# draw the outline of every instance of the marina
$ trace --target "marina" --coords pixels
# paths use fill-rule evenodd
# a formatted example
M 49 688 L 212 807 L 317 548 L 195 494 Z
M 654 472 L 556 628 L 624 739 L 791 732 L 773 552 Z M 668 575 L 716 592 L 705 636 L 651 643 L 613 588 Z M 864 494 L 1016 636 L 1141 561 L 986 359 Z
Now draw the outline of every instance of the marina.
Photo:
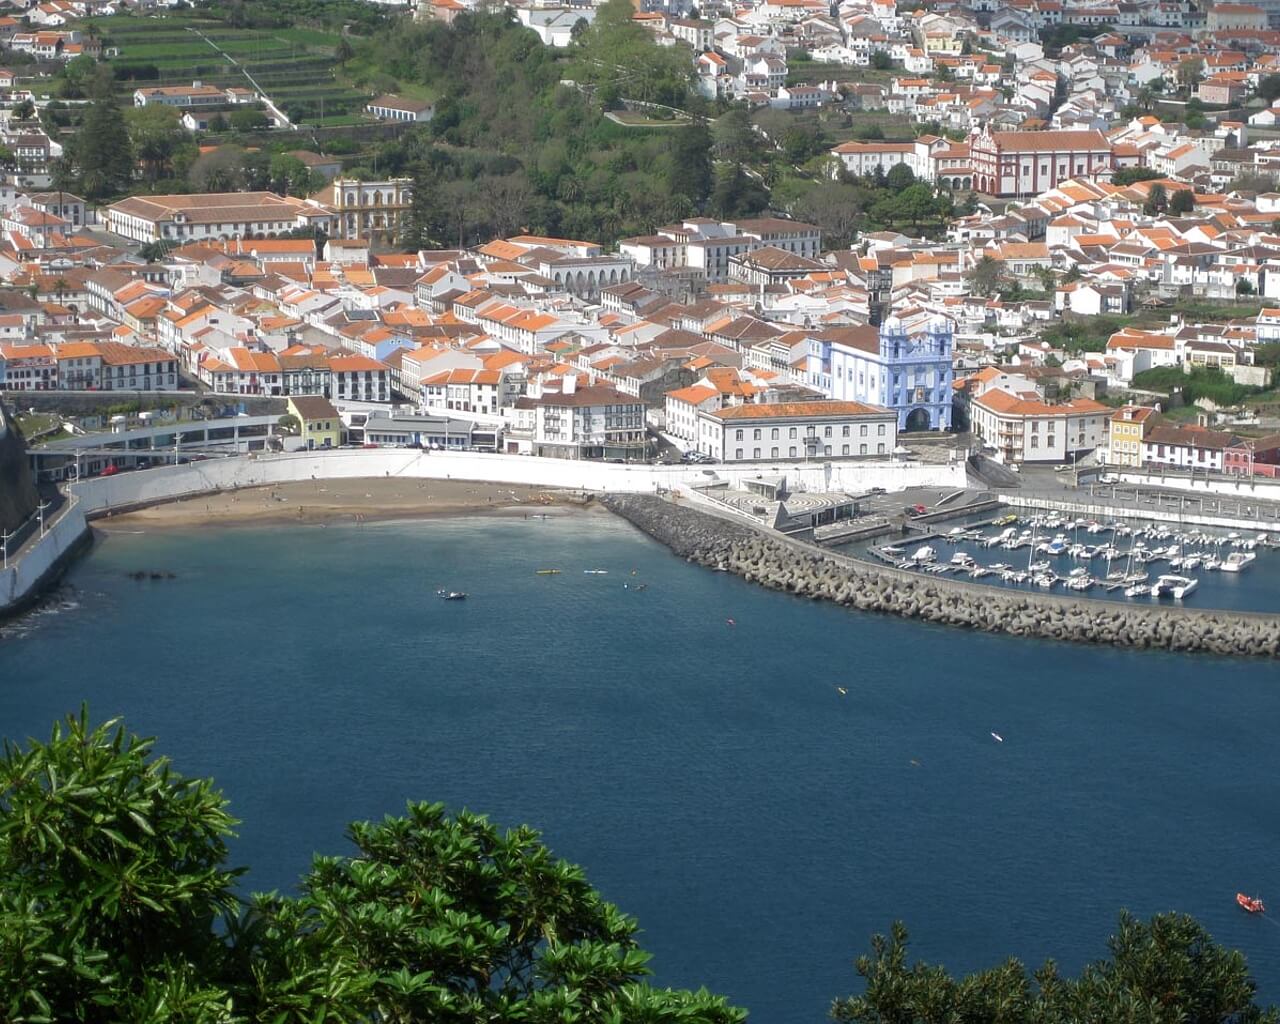
M 1010 513 L 899 538 L 893 543 L 873 543 L 855 551 L 897 568 L 937 576 L 947 576 L 1008 588 L 1037 589 L 1106 600 L 1179 602 L 1193 598 L 1205 606 L 1266 611 L 1276 606 L 1269 598 L 1249 599 L 1249 592 L 1261 589 L 1242 582 L 1258 571 L 1275 588 L 1274 572 L 1268 572 L 1280 543 L 1280 534 L 1264 531 L 1224 530 L 1121 519 L 1106 520 L 1076 517 L 1052 509 L 1022 514 Z
M 767 589 L 687 562 L 619 520 L 580 512 L 544 524 L 514 516 L 315 526 L 111 533 L 68 573 L 64 601 L 0 639 L 0 708 L 10 735 L 35 736 L 84 699 L 95 717 L 120 714 L 190 776 L 214 776 L 239 820 L 231 863 L 252 865 L 242 891 L 288 890 L 315 855 L 342 852 L 344 823 L 403 813 L 406 799 L 439 800 L 487 814 L 504 828 L 528 822 L 624 911 L 643 921 L 658 985 L 713 985 L 764 1021 L 822 1020 L 831 1000 L 859 984 L 850 963 L 873 933 L 904 919 L 921 956 L 969 971 L 1015 956 L 1036 965 L 1052 954 L 1071 973 L 1102 954 L 1121 905 L 1142 916 L 1173 909 L 1196 915 L 1219 940 L 1245 952 L 1266 1000 L 1280 994 L 1280 949 L 1267 922 L 1235 905 L 1234 892 L 1271 897 L 1275 830 L 1248 805 L 1273 800 L 1280 755 L 1267 730 L 1280 710 L 1273 663 L 1044 642 L 864 613 Z M 1272 551 L 1256 548 L 1257 560 L 1241 573 L 1205 573 L 1185 607 L 1201 607 L 1218 587 L 1270 584 Z M 1025 564 L 1029 553 L 920 539 L 945 554 Z M 305 631 L 280 627 L 279 615 L 300 592 L 319 597 Z M 1015 915 L 992 892 L 1036 893 Z M 670 670 L 671 650 L 696 652 L 689 670 Z M 138 582 L 127 574 L 143 566 L 175 577 Z M 467 591 L 466 602 L 444 602 L 436 587 Z

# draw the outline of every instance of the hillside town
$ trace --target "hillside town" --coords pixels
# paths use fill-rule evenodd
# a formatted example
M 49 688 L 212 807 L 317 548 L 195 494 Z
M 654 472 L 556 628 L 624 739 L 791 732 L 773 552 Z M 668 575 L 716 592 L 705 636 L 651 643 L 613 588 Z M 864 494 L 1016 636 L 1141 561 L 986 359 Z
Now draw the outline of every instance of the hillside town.
M 517 233 L 445 249 L 398 245 L 413 214 L 413 178 L 352 176 L 341 160 L 300 147 L 290 152 L 317 186 L 302 195 L 262 191 L 147 192 L 99 204 L 54 186 L 61 144 L 30 111 L 40 91 L 11 73 L 1 144 L 13 151 L 0 201 L 0 388 L 9 392 L 196 391 L 232 402 L 249 398 L 323 399 L 315 418 L 331 428 L 302 442 L 331 447 L 360 436 L 331 427 L 444 416 L 456 424 L 447 444 L 577 459 L 746 461 L 892 457 L 913 434 L 959 434 L 998 462 L 1176 467 L 1271 475 L 1280 455 L 1267 407 L 1280 328 L 1280 7 L 1169 1 L 1067 7 L 1058 0 L 935 2 L 916 10 L 875 0 L 767 0 L 719 11 L 675 1 L 638 5 L 631 19 L 661 45 L 686 51 L 696 91 L 730 109 L 779 111 L 798 118 L 835 108 L 854 126 L 879 112 L 913 128 L 897 142 L 876 131 L 835 143 L 805 166 L 832 182 L 863 182 L 952 207 L 934 228 L 859 230 L 848 246 L 824 243 L 824 228 L 774 207 L 752 217 L 689 216 L 613 243 Z M 90 42 L 73 27 L 97 5 L 57 1 L 26 10 L 4 40 L 10 50 L 79 59 Z M 178 107 L 196 131 L 203 110 L 263 101 L 252 89 L 195 84 L 136 88 L 132 105 Z M 549 47 L 594 18 L 596 8 L 529 5 L 513 11 Z M 433 104 L 384 95 L 369 101 L 370 117 L 430 125 Z M 448 23 L 468 6 L 459 0 L 421 0 L 416 17 Z M 383 443 L 424 443 L 422 431 L 386 428 Z M 815 69 L 816 85 L 799 82 L 795 68 Z M 756 125 L 756 145 L 771 146 L 767 126 Z

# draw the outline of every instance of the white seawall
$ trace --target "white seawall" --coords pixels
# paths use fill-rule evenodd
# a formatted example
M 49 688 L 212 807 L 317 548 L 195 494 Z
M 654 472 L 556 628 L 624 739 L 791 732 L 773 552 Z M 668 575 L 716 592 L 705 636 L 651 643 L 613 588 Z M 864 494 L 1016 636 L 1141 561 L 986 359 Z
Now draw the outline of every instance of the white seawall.
M 0 569 L 0 613 L 20 607 L 39 593 L 41 589 L 60 569 L 64 560 L 83 542 L 88 529 L 83 511 L 73 497 L 70 505 L 47 529 L 44 536 L 26 546 L 21 553 L 10 557 L 7 569 Z
M 916 486 L 959 488 L 965 487 L 964 463 L 935 464 L 873 462 L 752 464 L 739 467 L 713 467 L 626 465 L 495 454 L 429 452 L 405 449 L 376 449 L 272 454 L 230 458 L 142 470 L 86 480 L 70 486 L 90 518 L 107 512 L 217 491 L 316 479 L 392 477 L 467 480 L 560 488 L 601 493 L 652 493 L 659 488 L 710 483 L 716 479 L 737 483 L 760 476 L 785 475 L 790 490 L 862 492 L 878 486 L 890 491 Z
M 491 454 L 430 452 L 404 449 L 350 449 L 327 452 L 259 454 L 160 467 L 85 480 L 70 485 L 71 504 L 40 540 L 27 546 L 0 574 L 0 614 L 31 600 L 87 534 L 87 520 L 123 510 L 219 491 L 308 480 L 390 477 L 466 480 L 559 488 L 591 492 L 640 493 L 723 480 L 738 483 L 755 477 L 784 475 L 793 491 L 865 491 L 877 486 L 891 491 L 913 486 L 956 488 L 965 486 L 964 463 L 942 465 L 872 462 L 785 464 L 754 464 L 738 467 L 716 466 L 713 471 L 687 466 L 634 466 Z

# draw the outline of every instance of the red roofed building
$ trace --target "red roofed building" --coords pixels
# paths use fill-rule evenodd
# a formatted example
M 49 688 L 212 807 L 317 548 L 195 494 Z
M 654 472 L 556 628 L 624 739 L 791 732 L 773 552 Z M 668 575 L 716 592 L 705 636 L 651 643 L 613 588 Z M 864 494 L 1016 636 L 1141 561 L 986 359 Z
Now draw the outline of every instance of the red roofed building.
M 805 401 L 801 402 L 750 403 L 699 413 L 697 450 L 725 462 L 800 459 L 814 457 L 888 457 L 896 446 L 897 414 L 890 409 L 849 401 Z
M 422 380 L 423 401 L 425 405 L 453 410 L 498 415 L 502 404 L 503 374 L 497 369 L 477 369 L 455 368 L 437 373 Z
M 1038 462 L 1067 462 L 1097 448 L 1108 437 L 1110 408 L 1092 400 L 1083 399 L 1052 405 L 1031 397 L 1021 397 L 999 389 L 991 389 L 974 399 L 970 406 L 974 433 L 988 445 L 992 446 L 1005 463 Z

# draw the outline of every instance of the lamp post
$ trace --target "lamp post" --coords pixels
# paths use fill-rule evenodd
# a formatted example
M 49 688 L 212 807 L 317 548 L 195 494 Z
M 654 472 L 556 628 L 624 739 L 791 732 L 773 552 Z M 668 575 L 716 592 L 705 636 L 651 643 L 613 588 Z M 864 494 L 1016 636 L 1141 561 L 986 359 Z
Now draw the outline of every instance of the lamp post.
M 8 566 L 7 544 L 9 539 L 17 531 L 0 531 L 0 548 L 3 552 L 3 568 L 7 570 Z
M 44 513 L 51 503 L 47 501 L 44 501 L 39 504 L 37 508 L 40 525 L 41 537 L 45 536 L 45 526 Z

